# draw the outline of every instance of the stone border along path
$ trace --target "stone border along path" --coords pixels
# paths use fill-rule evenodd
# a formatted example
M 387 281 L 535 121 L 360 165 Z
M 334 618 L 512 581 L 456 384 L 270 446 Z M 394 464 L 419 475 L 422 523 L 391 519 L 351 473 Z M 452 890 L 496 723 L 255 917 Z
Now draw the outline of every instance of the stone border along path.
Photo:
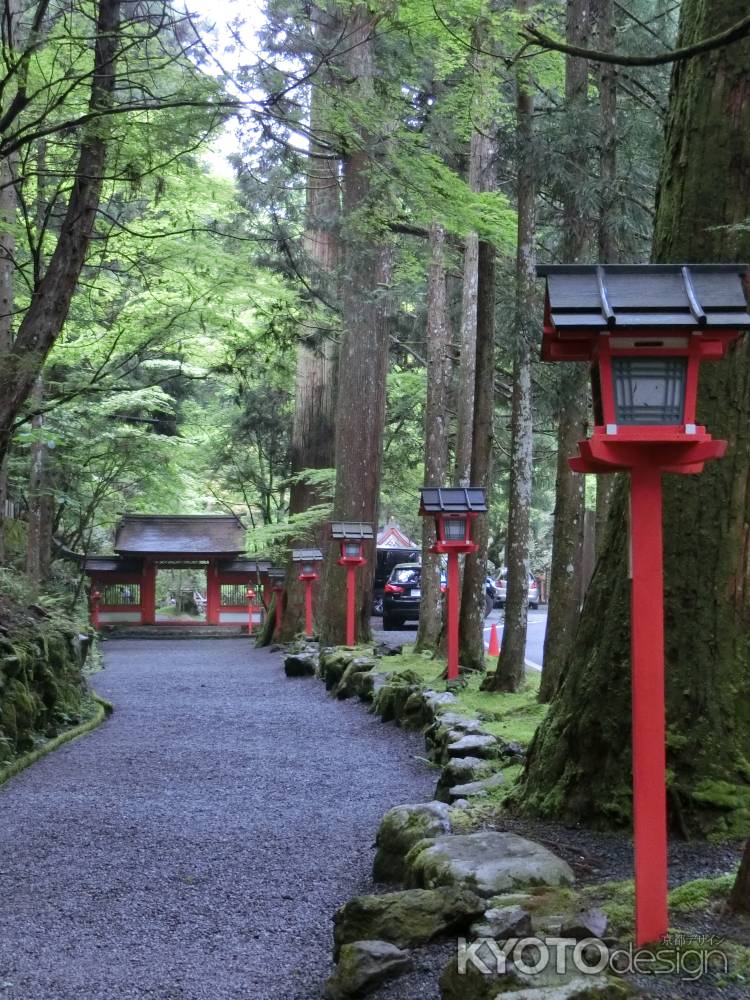
M 430 799 L 436 775 L 414 756 L 424 753 L 422 737 L 388 728 L 354 701 L 338 704 L 319 683 L 285 679 L 280 656 L 251 648 L 246 640 L 158 641 L 117 640 L 105 643 L 105 671 L 94 678 L 96 690 L 115 704 L 115 714 L 97 731 L 43 759 L 0 789 L 0 902 L 0 1000 L 316 1000 L 331 969 L 333 911 L 353 896 L 371 890 L 372 845 L 381 817 L 392 805 Z M 394 983 L 392 1000 L 407 1000 Z

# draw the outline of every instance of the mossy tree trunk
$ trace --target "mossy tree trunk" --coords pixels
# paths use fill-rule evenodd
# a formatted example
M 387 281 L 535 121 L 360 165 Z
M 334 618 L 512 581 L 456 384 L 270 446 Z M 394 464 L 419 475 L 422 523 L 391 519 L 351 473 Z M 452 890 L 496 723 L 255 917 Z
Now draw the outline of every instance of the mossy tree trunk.
M 545 635 L 542 676 L 539 697 L 542 702 L 550 701 L 571 644 L 580 609 L 580 603 L 585 503 L 585 478 L 571 470 L 567 460 L 584 434 L 588 403 L 588 366 L 580 363 L 561 367 L 558 373 L 556 490 L 547 625 Z M 563 237 L 561 243 L 561 258 L 564 263 L 578 263 L 584 260 L 589 241 L 591 225 L 585 202 L 589 165 L 587 144 L 579 140 L 588 105 L 588 61 L 567 56 L 565 81 L 566 103 L 566 186 L 563 195 Z M 590 32 L 590 0 L 571 0 L 567 9 L 566 40 L 573 44 L 585 44 Z
M 339 353 L 336 410 L 336 486 L 333 515 L 336 519 L 377 523 L 385 414 L 386 384 L 391 323 L 390 289 L 392 266 L 392 245 L 389 237 L 370 225 L 376 209 L 381 208 L 374 167 L 384 139 L 369 132 L 367 108 L 375 96 L 375 34 L 377 18 L 364 3 L 352 8 L 347 24 L 346 79 L 352 104 L 362 112 L 354 115 L 355 134 L 348 137 L 343 174 L 344 281 L 341 294 L 343 327 Z M 336 564 L 337 552 L 330 546 L 325 565 L 319 624 L 322 645 L 343 645 L 346 635 L 346 572 Z M 369 547 L 367 564 L 357 574 L 357 633 L 359 641 L 369 641 L 375 549 Z
M 485 487 L 489 505 L 491 484 L 494 404 L 495 349 L 496 247 L 485 241 L 480 241 L 478 248 L 478 280 L 477 341 L 473 418 L 472 416 L 472 458 L 470 472 L 471 485 Z M 489 537 L 488 517 L 483 515 L 474 520 L 473 537 L 479 549 L 465 557 L 459 625 L 459 655 L 461 666 L 482 672 L 485 668 L 484 630 L 487 556 Z
M 524 681 L 529 563 L 528 549 L 530 526 L 533 433 L 531 401 L 531 346 L 534 336 L 536 219 L 535 215 L 536 179 L 532 146 L 533 130 L 534 91 L 527 66 L 519 66 L 516 75 L 516 130 L 518 149 L 517 207 L 516 303 L 509 487 L 509 511 L 506 543 L 507 593 L 501 650 L 496 670 L 484 679 L 483 689 L 516 692 Z M 530 11 L 530 0 L 517 0 L 517 9 L 522 18 Z
M 331 324 L 330 311 L 310 293 L 310 322 L 298 345 L 291 450 L 292 473 L 296 476 L 290 492 L 290 515 L 300 514 L 324 502 L 319 491 L 304 479 L 304 470 L 333 468 L 334 462 L 334 425 L 336 345 L 327 329 Z M 307 165 L 306 203 L 306 223 L 303 243 L 306 270 L 310 285 L 324 301 L 333 301 L 340 253 L 340 215 L 339 162 L 330 151 L 329 141 L 333 133 L 329 122 L 330 98 L 335 82 L 332 71 L 323 68 L 311 78 L 310 113 L 310 132 L 312 137 Z M 305 585 L 298 578 L 300 569 L 291 562 L 291 553 L 287 562 L 281 639 L 287 641 L 305 629 Z M 314 41 L 318 50 L 325 52 L 332 48 L 341 31 L 340 14 L 335 6 L 329 11 L 313 8 Z M 313 543 L 325 549 L 328 542 L 326 525 L 320 524 L 312 539 L 309 535 L 293 540 L 290 548 L 307 547 Z
M 726 459 L 709 464 L 701 476 L 665 476 L 665 606 L 670 824 L 680 832 L 740 835 L 750 832 L 750 432 L 750 344 L 746 337 L 726 360 L 702 365 L 698 420 L 730 444 Z M 630 812 L 630 703 L 629 592 L 627 577 L 627 483 L 623 477 L 613 491 L 602 557 L 592 580 L 571 656 L 547 718 L 532 745 L 519 797 L 526 810 L 587 822 L 627 822 Z M 654 261 L 743 261 L 750 258 L 750 232 L 745 224 L 750 212 L 750 41 L 745 41 L 677 65 L 674 69 L 657 206 Z M 689 44 L 732 24 L 747 12 L 744 0 L 684 0 L 679 45 Z

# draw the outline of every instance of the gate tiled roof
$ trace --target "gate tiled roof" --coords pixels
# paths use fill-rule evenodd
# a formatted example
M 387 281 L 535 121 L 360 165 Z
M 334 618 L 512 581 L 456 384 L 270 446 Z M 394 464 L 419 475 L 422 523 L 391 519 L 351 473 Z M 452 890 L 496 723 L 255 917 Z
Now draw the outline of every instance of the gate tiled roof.
M 245 546 L 245 530 L 238 518 L 230 515 L 123 515 L 117 527 L 114 548 L 116 552 L 126 554 L 162 554 L 230 555 L 243 553 Z

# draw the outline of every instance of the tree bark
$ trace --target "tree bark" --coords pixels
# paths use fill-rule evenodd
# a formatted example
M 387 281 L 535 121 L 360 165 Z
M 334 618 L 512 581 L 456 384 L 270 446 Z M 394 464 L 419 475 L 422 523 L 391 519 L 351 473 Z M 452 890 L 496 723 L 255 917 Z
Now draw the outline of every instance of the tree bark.
M 750 914 L 750 841 L 748 841 L 745 848 L 740 866 L 729 900 L 729 908 L 735 912 Z
M 559 374 L 557 416 L 558 420 L 556 486 L 548 611 L 539 699 L 543 702 L 549 701 L 555 689 L 571 643 L 580 608 L 585 500 L 585 477 L 570 470 L 567 458 L 576 453 L 577 443 L 584 435 L 588 408 L 588 366 L 584 364 L 564 365 Z M 587 109 L 588 61 L 567 56 L 566 63 L 567 163 L 567 182 L 563 197 L 563 237 L 560 254 L 564 263 L 579 263 L 585 255 L 589 236 L 590 222 L 585 209 L 584 191 L 587 180 L 588 161 L 587 144 L 580 141 L 581 122 Z M 566 39 L 573 44 L 583 43 L 589 38 L 590 24 L 589 0 L 570 0 L 567 9 Z
M 323 469 L 334 467 L 334 419 L 336 363 L 336 343 L 324 330 L 314 329 L 298 344 L 291 449 L 292 474 L 298 476 L 307 469 Z M 303 243 L 311 284 L 328 289 L 335 283 L 340 254 L 340 217 L 339 162 L 310 156 L 308 160 L 306 195 L 306 226 Z M 305 585 L 298 580 L 298 567 L 291 563 L 291 553 L 287 565 L 281 639 L 287 641 L 303 630 L 305 621 Z M 323 69 L 311 79 L 310 132 L 313 137 L 327 133 L 330 128 L 328 119 L 331 88 L 335 85 L 330 71 Z M 341 23 L 333 7 L 330 13 L 316 7 L 314 13 L 315 37 L 323 51 L 328 51 L 339 32 Z M 296 480 L 290 489 L 290 515 L 299 514 L 324 501 L 319 492 L 303 480 Z M 328 547 L 328 533 L 322 522 L 314 531 L 313 543 L 325 551 Z M 311 545 L 310 536 L 292 540 L 291 548 Z M 310 150 L 313 154 L 323 148 L 312 138 Z M 313 320 L 321 307 L 311 301 L 311 316 Z
M 17 197 L 15 185 L 16 155 L 6 158 L 0 158 L 0 370 L 4 367 L 13 345 L 14 274 L 15 241 L 13 231 L 17 208 Z M 6 453 L 0 455 L 0 565 L 5 561 L 5 516 L 6 504 L 9 499 L 8 488 L 8 457 Z M 8 51 L 14 51 L 18 45 L 17 37 L 19 8 L 18 0 L 4 0 L 4 28 L 3 35 Z
M 518 223 L 516 270 L 516 304 L 511 431 L 509 514 L 506 547 L 507 578 L 508 582 L 502 643 L 496 671 L 485 679 L 483 687 L 490 690 L 517 691 L 524 681 L 529 563 L 528 552 L 531 502 L 533 429 L 531 403 L 531 345 L 534 333 L 535 280 L 535 188 L 534 153 L 532 149 L 534 96 L 527 67 L 521 65 L 517 71 L 516 124 L 518 151 L 517 207 Z M 522 18 L 530 10 L 530 0 L 517 0 L 517 9 Z
M 726 459 L 709 464 L 701 476 L 664 476 L 665 627 L 670 822 L 674 829 L 691 834 L 747 835 L 747 761 L 750 757 L 749 695 L 750 627 L 750 346 L 747 336 L 724 362 L 703 363 L 698 417 L 716 437 L 730 441 Z M 600 560 L 587 597 L 573 649 L 556 696 L 532 744 L 520 794 L 523 809 L 576 821 L 620 826 L 630 821 L 630 692 L 626 515 L 628 486 L 623 480 L 615 486 Z M 750 234 L 742 223 L 750 214 L 750 41 L 746 40 L 722 51 L 706 54 L 674 68 L 670 97 L 665 150 L 660 177 L 654 247 L 654 261 L 743 261 L 750 257 Z M 729 24 L 744 12 L 743 0 L 684 0 L 679 37 L 683 45 Z
M 438 223 L 433 222 L 430 229 L 431 258 L 428 289 L 427 344 L 427 387 L 425 413 L 424 486 L 444 486 L 448 468 L 448 399 L 451 369 L 451 340 L 448 316 L 445 261 L 445 231 Z M 420 614 L 415 650 L 436 650 L 442 629 L 443 605 L 440 578 L 440 556 L 430 551 L 436 540 L 433 518 L 422 518 L 422 564 Z
M 617 165 L 617 66 L 607 63 L 599 63 L 599 105 L 600 139 L 599 169 L 600 177 L 600 196 L 598 229 L 599 262 L 604 263 L 616 263 L 619 258 L 619 248 L 617 235 L 619 215 Z M 597 554 L 600 553 L 607 517 L 609 500 L 614 480 L 614 475 L 598 475 L 596 481 L 596 510 L 595 535 Z M 614 0 L 599 0 L 598 13 L 599 46 L 602 51 L 613 52 L 615 45 L 615 31 Z
M 458 485 L 471 476 L 475 378 L 477 345 L 477 311 L 479 252 L 479 240 L 477 232 L 469 232 L 465 238 L 462 295 L 459 368 L 458 375 L 454 483 Z M 476 24 L 473 35 L 476 51 L 472 55 L 471 64 L 475 93 L 472 103 L 472 119 L 477 125 L 470 137 L 468 180 L 470 189 L 475 192 L 491 190 L 491 171 L 492 152 L 489 134 L 492 126 L 487 111 L 488 94 L 484 82 L 486 56 L 480 55 L 486 33 L 482 22 Z
M 0 372 L 0 462 L 6 454 L 15 421 L 28 397 L 47 356 L 64 324 L 80 273 L 86 259 L 100 199 L 107 148 L 105 126 L 100 124 L 95 128 L 84 132 L 73 184 L 58 240 L 46 273 L 35 289 L 29 306 L 19 326 L 13 348 Z M 89 105 L 94 112 L 109 105 L 113 98 L 116 77 L 115 60 L 118 44 L 120 20 L 120 0 L 100 0 L 97 15 L 94 67 Z
M 478 249 L 478 280 L 477 341 L 472 438 L 472 459 L 470 471 L 471 484 L 485 488 L 489 507 L 491 500 L 495 357 L 495 247 L 485 241 L 480 241 Z M 479 549 L 465 557 L 459 627 L 459 656 L 462 667 L 483 672 L 486 666 L 484 640 L 487 553 L 489 537 L 488 517 L 484 515 L 474 520 L 473 537 Z
M 336 486 L 334 518 L 377 523 L 385 409 L 391 307 L 389 291 L 392 265 L 392 248 L 386 237 L 368 225 L 375 202 L 371 174 L 380 139 L 370 134 L 364 114 L 355 124 L 356 135 L 351 139 L 344 161 L 343 184 L 344 235 L 344 279 L 342 294 L 343 332 L 340 345 L 336 410 Z M 357 4 L 350 13 L 348 23 L 347 75 L 356 100 L 366 106 L 374 98 L 374 16 L 364 4 Z M 336 553 L 330 546 L 324 575 L 320 635 L 323 645 L 343 644 L 345 640 L 345 572 L 336 565 Z M 375 552 L 369 552 L 370 561 L 357 575 L 358 636 L 361 642 L 369 640 Z

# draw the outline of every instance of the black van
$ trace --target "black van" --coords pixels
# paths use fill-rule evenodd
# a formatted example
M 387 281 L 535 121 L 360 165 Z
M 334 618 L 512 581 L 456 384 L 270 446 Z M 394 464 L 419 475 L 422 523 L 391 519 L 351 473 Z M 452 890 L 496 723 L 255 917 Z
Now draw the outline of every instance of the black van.
M 376 564 L 373 589 L 373 615 L 382 616 L 383 608 L 383 590 L 394 567 L 401 563 L 412 563 L 421 561 L 421 548 L 384 548 L 376 550 Z

